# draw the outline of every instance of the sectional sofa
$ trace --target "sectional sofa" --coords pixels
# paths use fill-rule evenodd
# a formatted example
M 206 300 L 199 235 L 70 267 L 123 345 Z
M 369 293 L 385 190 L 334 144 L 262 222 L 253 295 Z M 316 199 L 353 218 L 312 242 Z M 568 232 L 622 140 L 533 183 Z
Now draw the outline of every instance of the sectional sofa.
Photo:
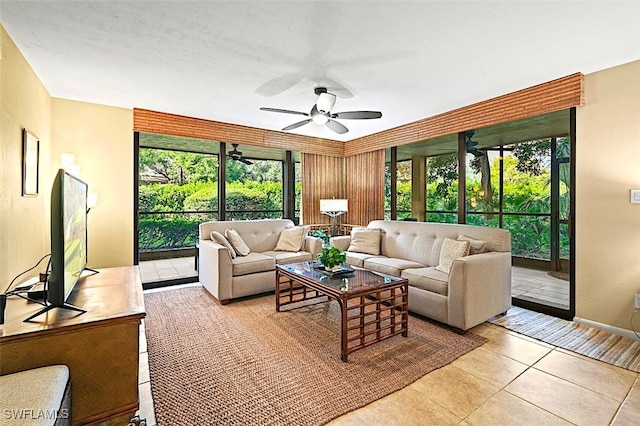
M 504 313 L 509 309 L 511 301 L 511 236 L 509 231 L 503 229 L 465 225 L 422 222 L 382 221 L 378 220 L 369 223 L 365 229 L 354 229 L 351 235 L 330 238 L 330 244 L 347 251 L 347 263 L 381 273 L 409 279 L 409 310 L 462 330 L 467 330 L 498 314 Z
M 314 260 L 322 248 L 322 239 L 307 236 L 308 229 L 301 227 L 295 227 L 293 221 L 286 219 L 265 219 L 263 220 L 219 221 L 206 222 L 199 225 L 199 279 L 204 288 L 225 305 L 232 299 L 275 290 L 275 265 L 280 264 Z M 295 236 L 295 242 L 289 241 L 285 238 L 288 235 Z M 234 248 L 232 242 L 235 237 L 237 243 L 245 243 Z M 213 241 L 212 236 L 218 238 L 220 242 Z M 229 233 L 232 229 L 236 233 Z M 298 235 L 301 239 L 297 240 Z

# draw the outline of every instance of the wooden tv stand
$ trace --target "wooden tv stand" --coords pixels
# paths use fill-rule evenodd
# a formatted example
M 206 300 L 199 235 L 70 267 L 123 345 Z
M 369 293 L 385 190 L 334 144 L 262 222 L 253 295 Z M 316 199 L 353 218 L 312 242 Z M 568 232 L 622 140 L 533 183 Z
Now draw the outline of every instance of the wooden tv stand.
M 64 364 L 69 367 L 72 385 L 71 390 L 72 420 L 74 425 L 94 424 L 104 422 L 108 424 L 126 424 L 139 407 L 138 383 L 139 353 L 139 325 L 145 314 L 142 286 L 137 266 L 101 269 L 98 274 L 82 277 L 69 297 L 69 303 L 87 310 L 85 314 L 61 309 L 54 309 L 25 324 L 24 319 L 41 309 L 41 305 L 13 296 L 7 300 L 5 324 L 0 326 L 0 375 L 55 364 Z M 32 407 L 14 407 L 27 409 Z

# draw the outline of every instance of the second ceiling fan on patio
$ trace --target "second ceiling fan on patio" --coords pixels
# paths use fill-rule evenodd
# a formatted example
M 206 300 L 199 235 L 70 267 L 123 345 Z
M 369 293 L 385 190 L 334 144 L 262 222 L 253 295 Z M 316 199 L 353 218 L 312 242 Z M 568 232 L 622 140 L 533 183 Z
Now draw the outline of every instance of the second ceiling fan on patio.
M 339 134 L 343 134 L 349 131 L 347 127 L 334 119 L 376 119 L 382 117 L 382 113 L 378 111 L 352 111 L 333 113 L 331 111 L 336 101 L 336 96 L 328 92 L 326 87 L 316 87 L 313 92 L 319 97 L 309 113 L 291 110 L 265 107 L 261 107 L 260 110 L 265 111 L 290 114 L 301 115 L 305 116 L 309 118 L 287 126 L 282 129 L 284 131 L 292 130 L 312 122 L 319 124 L 323 124 L 333 131 Z
M 232 143 L 233 149 L 234 150 L 229 151 L 227 155 L 233 160 L 239 161 L 245 164 L 250 165 L 254 163 L 247 159 L 246 159 L 238 149 L 239 144 L 235 143 L 233 145 Z

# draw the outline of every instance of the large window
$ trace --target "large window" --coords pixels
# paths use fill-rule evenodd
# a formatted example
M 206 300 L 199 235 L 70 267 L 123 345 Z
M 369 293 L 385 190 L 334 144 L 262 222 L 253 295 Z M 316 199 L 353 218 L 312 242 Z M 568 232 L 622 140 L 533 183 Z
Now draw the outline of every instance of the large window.
M 402 220 L 411 217 L 412 178 L 412 165 L 411 160 L 406 160 L 397 162 L 397 219 Z
M 193 247 L 198 237 L 198 226 L 200 222 L 217 218 L 217 179 L 218 157 L 212 154 L 183 152 L 153 148 L 139 148 L 139 186 L 138 190 L 139 216 L 139 248 L 140 252 L 159 250 L 176 249 L 186 247 Z
M 426 199 L 427 221 L 445 223 L 457 223 L 457 206 L 458 176 L 457 153 L 440 155 L 427 158 L 427 180 Z
M 301 171 L 299 154 L 273 149 L 243 145 L 223 144 L 209 140 L 140 133 L 138 137 L 138 251 L 144 260 L 149 258 L 180 256 L 179 252 L 168 254 L 162 251 L 188 248 L 192 249 L 197 241 L 199 224 L 205 221 L 218 220 L 222 217 L 226 220 L 281 218 L 285 216 L 285 193 L 290 194 L 290 212 L 286 216 L 300 216 Z M 288 157 L 293 162 L 293 189 L 284 190 L 285 163 Z M 220 151 L 223 146 L 225 151 L 225 182 L 218 182 L 219 177 Z M 224 205 L 220 205 L 219 198 L 224 195 Z
M 460 208 L 464 208 L 463 223 L 475 225 L 505 228 L 512 232 L 512 252 L 515 257 L 539 260 L 546 262 L 557 258 L 568 259 L 570 249 L 569 230 L 570 196 L 570 141 L 567 135 L 569 119 L 568 110 L 507 124 L 468 131 L 461 135 L 450 135 L 397 147 L 397 192 L 397 218 L 400 220 L 411 216 L 412 200 L 412 186 L 424 184 L 425 188 L 413 188 L 414 202 L 424 195 L 427 221 L 454 223 L 460 221 Z M 465 159 L 464 181 L 465 189 L 464 206 L 458 206 L 459 171 L 458 166 L 458 148 L 460 137 L 464 137 Z M 411 173 L 412 160 L 417 165 L 421 160 L 426 162 L 426 175 L 423 181 Z M 386 210 L 390 212 L 391 164 L 386 167 L 387 185 Z M 535 138 L 536 134 L 555 134 L 559 136 Z M 557 203 L 557 212 L 552 210 Z
M 283 218 L 283 161 L 247 159 L 250 164 L 234 160 L 227 160 L 226 211 L 226 220 L 232 220 L 275 218 Z

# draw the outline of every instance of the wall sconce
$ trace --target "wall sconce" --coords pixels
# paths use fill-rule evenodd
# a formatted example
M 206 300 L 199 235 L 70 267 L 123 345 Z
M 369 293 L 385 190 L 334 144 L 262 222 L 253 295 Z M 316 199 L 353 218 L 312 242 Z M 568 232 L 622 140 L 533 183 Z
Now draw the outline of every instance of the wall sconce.
M 70 153 L 61 153 L 60 156 L 61 168 L 65 169 L 69 166 L 74 164 L 75 162 L 75 155 Z
M 97 203 L 98 193 L 96 192 L 88 192 L 87 205 L 87 214 Z
M 80 165 L 75 164 L 75 155 L 70 153 L 62 153 L 60 156 L 61 167 L 68 173 L 76 177 L 80 178 Z
M 320 212 L 331 217 L 331 236 L 335 236 L 337 228 L 337 217 L 347 212 L 348 212 L 348 199 L 320 199 Z

